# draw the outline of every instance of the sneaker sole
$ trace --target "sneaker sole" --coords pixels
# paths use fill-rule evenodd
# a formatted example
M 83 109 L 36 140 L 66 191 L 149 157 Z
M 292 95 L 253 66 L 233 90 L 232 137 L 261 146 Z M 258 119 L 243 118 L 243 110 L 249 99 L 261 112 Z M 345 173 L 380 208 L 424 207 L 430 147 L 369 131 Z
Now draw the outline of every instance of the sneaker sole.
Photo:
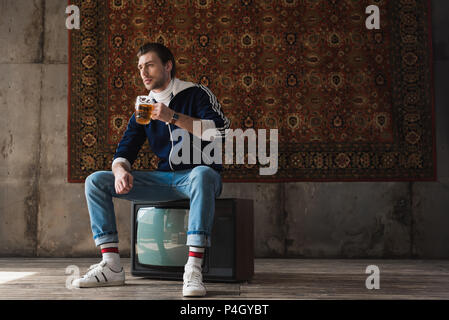
M 121 286 L 125 284 L 125 281 L 111 281 L 109 282 L 101 282 L 93 283 L 95 282 L 89 283 L 80 283 L 79 288 L 87 288 L 100 287 L 117 286 Z
M 206 295 L 206 293 L 205 291 L 201 291 L 193 290 L 191 291 L 183 291 L 183 296 L 186 297 L 202 297 Z

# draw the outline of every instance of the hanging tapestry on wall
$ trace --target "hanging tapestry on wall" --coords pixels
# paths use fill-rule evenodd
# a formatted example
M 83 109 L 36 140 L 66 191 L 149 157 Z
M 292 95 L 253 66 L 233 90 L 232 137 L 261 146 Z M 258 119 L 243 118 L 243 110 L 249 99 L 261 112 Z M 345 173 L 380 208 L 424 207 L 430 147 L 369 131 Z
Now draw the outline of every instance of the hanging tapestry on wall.
M 137 49 L 146 42 L 161 42 L 171 49 L 176 59 L 178 78 L 208 86 L 217 97 L 234 130 L 278 129 L 278 155 L 277 172 L 272 175 L 259 175 L 260 164 L 224 164 L 223 181 L 260 182 L 303 181 L 399 181 L 436 179 L 430 16 L 430 2 L 426 0 L 369 1 L 341 0 L 173 0 L 76 0 L 70 2 L 80 9 L 80 29 L 69 30 L 69 61 L 68 182 L 82 182 L 91 173 L 98 170 L 110 170 L 114 152 L 133 112 L 135 96 L 147 94 L 137 71 Z M 133 170 L 155 170 L 158 160 L 146 142 L 133 166 Z M 379 10 L 379 29 L 367 29 L 367 23 L 375 22 L 375 11 L 366 10 L 373 2 Z

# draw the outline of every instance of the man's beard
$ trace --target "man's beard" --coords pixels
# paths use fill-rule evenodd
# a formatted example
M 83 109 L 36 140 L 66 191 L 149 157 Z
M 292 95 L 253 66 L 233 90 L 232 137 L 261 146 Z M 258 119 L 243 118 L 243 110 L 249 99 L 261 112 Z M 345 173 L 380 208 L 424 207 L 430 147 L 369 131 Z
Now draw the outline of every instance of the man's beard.
M 158 80 L 155 80 L 153 77 L 153 82 L 147 89 L 151 91 L 156 89 L 162 89 L 164 87 L 166 80 L 165 78 L 162 78 Z

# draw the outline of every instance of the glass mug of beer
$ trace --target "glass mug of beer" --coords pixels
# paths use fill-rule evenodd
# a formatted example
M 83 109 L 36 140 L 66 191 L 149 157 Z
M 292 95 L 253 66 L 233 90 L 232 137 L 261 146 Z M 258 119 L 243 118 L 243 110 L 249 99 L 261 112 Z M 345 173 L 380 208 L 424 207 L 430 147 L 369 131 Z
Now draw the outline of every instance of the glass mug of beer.
M 140 124 L 145 125 L 149 124 L 151 120 L 151 114 L 153 110 L 154 106 L 153 105 L 153 100 L 149 98 L 151 97 L 145 96 L 137 96 L 136 102 L 135 105 L 135 114 L 136 122 Z

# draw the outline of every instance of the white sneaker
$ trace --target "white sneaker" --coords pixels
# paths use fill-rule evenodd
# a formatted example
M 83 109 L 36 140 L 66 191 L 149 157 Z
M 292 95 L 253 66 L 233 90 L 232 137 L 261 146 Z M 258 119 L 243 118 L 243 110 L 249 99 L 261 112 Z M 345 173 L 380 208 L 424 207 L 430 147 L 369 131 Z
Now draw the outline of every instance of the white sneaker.
M 202 281 L 202 272 L 201 267 L 196 266 L 187 264 L 186 263 L 183 278 L 184 282 L 183 287 L 183 296 L 188 297 L 197 297 L 206 295 L 206 289 Z
M 122 266 L 121 271 L 114 271 L 108 266 L 106 261 L 101 261 L 100 263 L 92 265 L 87 272 L 82 278 L 76 279 L 72 281 L 72 286 L 80 288 L 98 287 L 107 286 L 115 286 L 124 285 L 125 281 L 125 273 Z

